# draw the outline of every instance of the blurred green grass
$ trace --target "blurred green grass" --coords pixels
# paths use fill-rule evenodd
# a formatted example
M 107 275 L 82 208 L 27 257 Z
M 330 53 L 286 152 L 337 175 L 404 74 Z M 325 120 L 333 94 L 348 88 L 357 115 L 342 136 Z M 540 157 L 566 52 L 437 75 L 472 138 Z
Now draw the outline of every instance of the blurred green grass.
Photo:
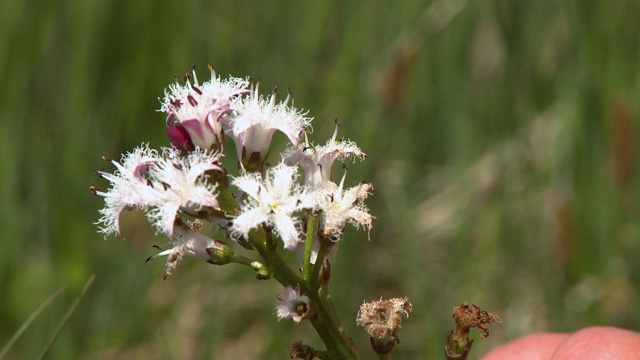
M 638 148 L 640 101 L 640 4 L 636 1 L 446 1 L 405 2 L 383 1 L 267 2 L 243 0 L 178 3 L 91 1 L 6 1 L 0 19 L 1 215 L 0 288 L 0 343 L 4 343 L 47 296 L 64 285 L 69 289 L 37 319 L 11 351 L 9 359 L 35 358 L 90 274 L 96 273 L 96 281 L 54 346 L 49 358 L 64 359 L 169 358 L 285 358 L 287 345 L 299 339 L 320 346 L 309 326 L 277 322 L 272 315 L 278 285 L 257 281 L 243 269 L 208 266 L 189 260 L 168 280 L 162 281 L 162 263 L 143 264 L 157 240 L 140 214 L 129 214 L 123 219 L 127 240 L 101 238 L 93 224 L 102 201 L 91 196 L 89 185 L 102 185 L 91 171 L 108 166 L 100 156 L 115 157 L 145 141 L 156 147 L 167 144 L 163 116 L 156 112 L 165 85 L 196 64 L 206 78 L 206 64 L 212 63 L 221 75 L 251 76 L 267 86 L 291 87 L 297 107 L 310 110 L 318 143 L 330 136 L 335 117 L 341 125 L 340 134 L 357 142 L 370 159 L 348 166 L 351 184 L 363 179 L 374 182 L 374 196 L 367 201 L 377 218 L 369 241 L 363 232 L 348 231 L 333 266 L 332 292 L 351 336 L 366 359 L 370 355 L 365 333 L 352 322 L 362 301 L 381 297 L 409 296 L 417 315 L 405 322 L 395 356 L 404 359 L 440 358 L 445 333 L 452 325 L 451 308 L 465 299 L 503 317 L 488 339 L 475 342 L 474 357 L 503 342 L 534 331 L 570 331 L 593 324 L 616 325 L 639 331 L 640 250 Z

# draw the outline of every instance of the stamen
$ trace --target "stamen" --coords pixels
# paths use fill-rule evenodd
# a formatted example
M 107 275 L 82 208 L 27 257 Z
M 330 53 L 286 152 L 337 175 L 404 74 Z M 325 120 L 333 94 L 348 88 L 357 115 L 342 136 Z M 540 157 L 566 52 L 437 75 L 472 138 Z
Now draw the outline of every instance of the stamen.
M 287 96 L 283 102 L 286 106 L 288 104 L 290 100 L 292 95 L 290 87 L 287 90 Z
M 335 123 L 335 127 L 334 132 L 331 139 L 332 142 L 335 142 L 336 139 L 339 126 L 338 120 L 337 117 L 334 121 Z
M 192 70 L 192 72 L 194 80 L 194 85 L 199 85 L 197 77 L 195 70 L 196 70 L 196 65 L 193 65 Z

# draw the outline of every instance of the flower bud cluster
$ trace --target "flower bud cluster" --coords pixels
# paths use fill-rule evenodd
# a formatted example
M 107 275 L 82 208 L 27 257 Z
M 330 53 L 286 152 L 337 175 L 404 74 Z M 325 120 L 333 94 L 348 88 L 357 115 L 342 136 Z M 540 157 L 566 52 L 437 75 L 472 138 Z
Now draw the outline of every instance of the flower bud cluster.
M 104 198 L 105 204 L 97 224 L 105 236 L 112 234 L 122 235 L 119 220 L 122 211 L 136 209 L 144 212 L 154 227 L 169 238 L 169 248 L 152 257 L 168 256 L 165 275 L 170 275 L 185 254 L 219 265 L 239 261 L 229 245 L 200 233 L 200 228 L 207 224 L 215 225 L 226 236 L 250 249 L 250 239 L 255 230 L 278 236 L 286 250 L 299 252 L 307 239 L 307 220 L 311 215 L 318 218 L 317 231 L 313 234 L 314 254 L 311 261 L 315 262 L 319 246 L 315 242 L 333 243 L 341 239 L 346 222 L 370 230 L 373 218 L 363 201 L 373 189 L 370 183 L 361 183 L 353 187 L 346 187 L 346 170 L 339 184 L 331 181 L 331 170 L 335 161 L 362 159 L 366 156 L 353 141 L 337 139 L 337 129 L 325 145 L 316 145 L 308 140 L 312 120 L 306 112 L 294 108 L 290 93 L 279 103 L 275 90 L 267 96 L 259 95 L 259 84 L 252 85 L 247 79 L 231 77 L 222 80 L 210 67 L 210 79 L 202 83 L 198 81 L 195 71 L 185 77 L 184 85 L 176 82 L 168 86 L 161 101 L 160 111 L 166 113 L 167 132 L 171 146 L 155 150 L 144 144 L 121 157 L 120 161 L 107 159 L 116 168 L 112 173 L 101 169 L 97 174 L 111 185 L 106 192 L 92 186 L 93 193 Z M 289 140 L 289 146 L 281 152 L 279 162 L 271 167 L 265 166 L 275 131 L 281 131 Z M 239 173 L 234 175 L 223 166 L 222 159 L 228 138 L 234 142 L 239 162 Z

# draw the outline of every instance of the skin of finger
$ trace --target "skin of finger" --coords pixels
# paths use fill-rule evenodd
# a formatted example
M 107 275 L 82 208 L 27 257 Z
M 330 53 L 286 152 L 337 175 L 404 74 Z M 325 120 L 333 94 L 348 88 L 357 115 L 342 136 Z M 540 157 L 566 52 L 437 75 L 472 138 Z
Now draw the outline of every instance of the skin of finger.
M 591 359 L 640 359 L 640 334 L 627 330 L 611 327 L 590 327 L 581 330 L 573 334 L 564 340 L 558 347 L 551 359 L 556 360 Z
M 551 359 L 554 353 L 560 345 L 570 337 L 570 334 L 554 333 L 540 333 L 538 334 L 533 334 L 522 337 L 509 342 L 496 348 L 480 359 L 483 360 L 505 360 L 509 359 L 534 360 L 546 360 Z

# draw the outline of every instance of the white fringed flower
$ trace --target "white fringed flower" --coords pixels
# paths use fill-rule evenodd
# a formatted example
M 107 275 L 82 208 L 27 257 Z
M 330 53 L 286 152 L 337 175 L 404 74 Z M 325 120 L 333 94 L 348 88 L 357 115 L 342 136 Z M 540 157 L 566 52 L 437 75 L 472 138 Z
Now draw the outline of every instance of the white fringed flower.
M 154 201 L 157 197 L 157 189 L 148 185 L 147 179 L 143 176 L 148 172 L 149 165 L 158 161 L 158 154 L 156 150 L 149 149 L 148 144 L 144 144 L 132 152 L 123 155 L 121 163 L 114 160 L 105 158 L 116 166 L 116 170 L 112 174 L 101 170 L 96 172 L 111 183 L 111 188 L 105 192 L 92 188 L 95 194 L 105 198 L 105 207 L 98 211 L 102 216 L 96 224 L 99 225 L 100 231 L 106 236 L 113 233 L 120 235 L 119 217 L 122 210 L 130 210 L 134 208 L 145 209 L 149 206 L 155 205 Z
M 177 83 L 169 85 L 169 90 L 165 90 L 165 94 L 160 111 L 167 113 L 167 127 L 178 125 L 187 132 L 193 144 L 203 149 L 219 149 L 224 143 L 224 131 L 221 119 L 232 110 L 230 103 L 231 99 L 248 91 L 249 82 L 244 79 L 230 77 L 223 80 L 215 75 L 215 71 L 210 67 L 211 79 L 199 85 L 194 69 L 193 74 L 193 85 L 188 78 L 184 86 Z
M 307 317 L 310 312 L 309 298 L 305 295 L 302 295 L 299 288 L 295 290 L 291 287 L 286 287 L 277 298 L 280 303 L 276 308 L 276 313 L 278 320 L 285 319 L 291 319 L 298 324 L 305 318 Z
M 297 168 L 282 164 L 268 169 L 264 180 L 259 173 L 247 173 L 233 180 L 233 184 L 249 196 L 242 205 L 241 213 L 233 221 L 232 230 L 236 233 L 246 237 L 250 230 L 262 224 L 272 226 L 274 230 L 282 239 L 286 248 L 291 251 L 295 250 L 297 242 L 301 239 L 297 224 L 299 220 L 294 218 L 294 213 L 302 208 L 300 199 L 302 191 L 295 181 L 297 177 Z
M 177 150 L 170 148 L 164 148 L 160 156 L 157 151 L 149 149 L 145 144 L 124 156 L 121 164 L 111 159 L 117 170 L 112 174 L 102 171 L 97 172 L 112 183 L 112 187 L 106 192 L 95 190 L 95 194 L 105 197 L 105 207 L 99 212 L 104 216 L 97 222 L 101 225 L 101 230 L 105 235 L 116 233 L 120 235 L 119 216 L 122 210 L 136 208 L 144 210 L 154 226 L 171 238 L 173 235 L 174 221 L 179 210 L 194 214 L 205 207 L 216 208 L 218 204 L 215 194 L 215 186 L 206 182 L 206 171 L 222 169 L 217 165 L 220 156 L 216 153 L 210 153 L 197 149 L 185 157 L 180 157 Z
M 276 96 L 275 91 L 266 99 L 258 93 L 259 85 L 253 90 L 248 97 L 233 99 L 232 104 L 234 114 L 228 118 L 227 133 L 235 142 L 239 160 L 262 163 L 267 156 L 273 135 L 276 130 L 283 132 L 288 138 L 294 147 L 298 146 L 306 129 L 310 128 L 311 118 L 305 116 L 306 114 L 288 105 L 290 98 L 290 93 L 283 102 L 276 104 Z
M 363 158 L 367 156 L 365 155 L 354 142 L 347 140 L 336 140 L 338 127 L 337 123 L 333 135 L 324 146 L 312 146 L 305 135 L 305 147 L 294 147 L 288 150 L 283 156 L 284 161 L 290 165 L 299 164 L 303 167 L 305 176 L 305 185 L 314 188 L 322 187 L 330 181 L 330 176 L 333 163 L 337 160 L 344 161 L 350 158 Z
M 161 246 L 156 247 L 160 249 L 169 246 L 173 247 L 148 258 L 147 261 L 163 256 L 167 256 L 165 268 L 165 280 L 179 266 L 184 256 L 192 256 L 208 262 L 212 262 L 212 251 L 221 249 L 220 244 L 213 239 L 206 236 L 194 230 L 188 225 L 178 221 L 174 227 L 172 240 L 168 243 Z
M 368 209 L 364 204 L 364 200 L 372 189 L 372 184 L 363 182 L 354 187 L 344 190 L 345 173 L 339 185 L 329 182 L 322 188 L 315 190 L 304 205 L 322 211 L 320 228 L 325 236 L 330 236 L 338 240 L 347 222 L 358 228 L 362 226 L 370 230 L 373 218 Z M 307 201 L 311 201 L 310 205 Z

